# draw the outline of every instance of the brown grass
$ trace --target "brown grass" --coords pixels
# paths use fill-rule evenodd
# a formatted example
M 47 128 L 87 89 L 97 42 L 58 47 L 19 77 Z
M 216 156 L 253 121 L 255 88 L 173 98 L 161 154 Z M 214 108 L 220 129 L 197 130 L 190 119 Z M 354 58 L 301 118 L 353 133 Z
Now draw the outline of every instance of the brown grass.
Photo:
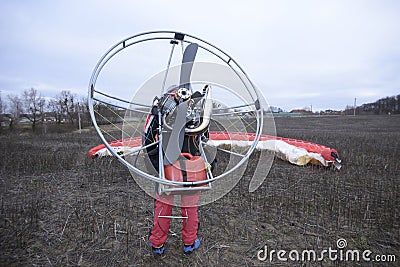
M 400 203 L 400 116 L 362 116 L 356 117 L 324 117 L 276 118 L 277 130 L 280 136 L 298 138 L 331 146 L 338 150 L 343 160 L 343 169 L 339 172 L 314 166 L 298 167 L 276 159 L 263 185 L 254 193 L 248 193 L 248 186 L 251 169 L 246 172 L 245 176 L 231 192 L 218 201 L 200 208 L 201 229 L 199 234 L 203 244 L 198 252 L 188 257 L 183 255 L 180 237 L 180 221 L 172 222 L 170 237 L 167 242 L 166 258 L 161 261 L 154 259 L 148 246 L 147 235 L 152 223 L 153 200 L 137 186 L 126 169 L 114 159 L 91 160 L 87 154 L 87 150 L 100 142 L 94 132 L 25 135 L 5 134 L 0 136 L 1 157 L 0 164 L 0 186 L 1 198 L 0 221 L 0 266 L 7 266 L 181 266 L 250 266 L 264 264 L 257 259 L 257 251 L 266 245 L 272 249 L 321 249 L 336 246 L 336 241 L 339 237 L 347 239 L 349 249 L 368 249 L 377 254 L 396 254 L 399 261 L 400 239 L 399 223 Z M 323 266 L 338 265 L 351 267 L 353 263 L 334 263 L 326 260 L 322 263 L 307 263 L 307 265 Z M 286 264 L 275 261 L 273 265 L 281 266 Z

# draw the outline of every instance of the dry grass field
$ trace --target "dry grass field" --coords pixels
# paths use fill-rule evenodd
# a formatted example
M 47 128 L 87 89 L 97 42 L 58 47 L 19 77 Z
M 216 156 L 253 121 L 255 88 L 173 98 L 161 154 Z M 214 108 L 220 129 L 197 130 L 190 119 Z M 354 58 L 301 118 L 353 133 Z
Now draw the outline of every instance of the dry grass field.
M 266 245 L 271 249 L 298 250 L 311 249 L 320 251 L 329 247 L 336 248 L 336 241 L 340 238 L 347 239 L 347 249 L 372 250 L 373 255 L 396 255 L 397 262 L 381 263 L 378 266 L 399 266 L 400 255 L 400 116 L 342 116 L 316 117 L 275 118 L 278 136 L 297 138 L 327 145 L 337 149 L 343 161 L 343 168 L 339 171 L 312 166 L 299 167 L 276 159 L 263 185 L 254 193 L 247 192 L 251 167 L 233 190 L 221 199 L 199 209 L 201 228 L 199 233 L 202 244 L 197 252 L 189 256 L 183 255 L 180 234 L 181 225 L 179 221 L 172 222 L 170 236 L 167 241 L 166 256 L 163 260 L 154 259 L 148 246 L 147 235 L 152 223 L 153 199 L 147 195 L 137 186 L 126 168 L 114 159 L 90 159 L 86 151 L 98 144 L 100 140 L 93 130 L 83 132 L 35 134 L 23 133 L 4 133 L 0 135 L 0 197 L 0 266 L 260 266 L 264 265 L 293 266 L 377 266 L 377 262 L 360 262 L 331 261 L 326 257 L 323 261 L 283 262 L 278 260 L 262 262 L 257 257 L 257 252 Z

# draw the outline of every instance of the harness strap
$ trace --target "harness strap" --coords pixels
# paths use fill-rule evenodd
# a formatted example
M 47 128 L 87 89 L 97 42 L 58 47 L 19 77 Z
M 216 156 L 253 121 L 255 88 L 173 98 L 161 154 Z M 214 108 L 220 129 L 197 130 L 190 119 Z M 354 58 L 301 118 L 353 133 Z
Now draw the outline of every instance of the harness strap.
M 186 162 L 185 164 L 186 158 L 184 156 L 180 156 L 179 159 L 180 167 L 182 172 L 182 176 L 183 182 L 187 182 L 188 181 L 187 178 L 187 173 Z M 185 185 L 185 187 L 187 187 L 190 185 Z

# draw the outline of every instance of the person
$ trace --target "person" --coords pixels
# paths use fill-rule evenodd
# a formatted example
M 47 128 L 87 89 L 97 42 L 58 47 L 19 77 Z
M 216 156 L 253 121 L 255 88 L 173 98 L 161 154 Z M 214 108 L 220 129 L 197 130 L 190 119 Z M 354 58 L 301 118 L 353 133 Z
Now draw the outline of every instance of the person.
M 192 95 L 188 89 L 182 88 L 178 89 L 171 89 L 159 99 L 155 100 L 146 120 L 144 127 L 144 136 L 143 145 L 150 145 L 147 149 L 147 154 L 154 171 L 158 174 L 159 166 L 159 145 L 155 143 L 158 138 L 159 124 L 159 110 L 163 116 L 171 114 L 178 104 L 184 101 L 199 99 L 204 96 L 200 92 L 196 92 Z M 154 220 L 153 225 L 149 233 L 149 240 L 154 256 L 162 256 L 165 250 L 165 245 L 168 235 L 174 200 L 174 194 L 159 194 L 157 187 L 157 183 L 154 212 Z M 200 195 L 200 191 L 196 190 L 189 193 L 181 194 L 181 212 L 183 220 L 182 225 L 182 232 L 183 250 L 186 255 L 199 248 L 200 244 L 200 240 L 198 236 L 199 221 L 198 214 L 198 204 Z M 199 145 L 200 135 L 191 135 L 185 134 L 181 150 L 182 153 L 188 153 L 193 156 L 200 156 Z M 168 132 L 163 132 L 163 140 L 168 136 Z M 196 118 L 191 121 L 187 119 L 187 123 L 195 123 Z

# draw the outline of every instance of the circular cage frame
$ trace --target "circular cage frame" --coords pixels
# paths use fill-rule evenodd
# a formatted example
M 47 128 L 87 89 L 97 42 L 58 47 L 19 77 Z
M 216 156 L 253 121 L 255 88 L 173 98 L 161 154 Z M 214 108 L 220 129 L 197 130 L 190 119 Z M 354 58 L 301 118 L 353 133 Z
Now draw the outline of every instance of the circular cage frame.
M 206 41 L 192 35 L 180 32 L 170 31 L 151 31 L 137 34 L 122 40 L 113 46 L 100 58 L 93 71 L 89 82 L 88 99 L 89 112 L 95 129 L 103 143 L 114 157 L 130 170 L 143 177 L 157 183 L 169 186 L 194 186 L 203 185 L 215 181 L 224 177 L 234 171 L 247 161 L 255 149 L 262 133 L 263 125 L 264 110 L 261 105 L 262 93 L 258 90 L 239 64 L 234 59 L 221 49 Z M 95 99 L 94 98 L 96 82 L 103 68 L 116 54 L 129 47 L 136 44 L 153 40 L 161 40 L 180 41 L 186 43 L 197 43 L 199 47 L 217 57 L 233 70 L 243 83 L 255 102 L 250 105 L 255 105 L 257 124 L 254 140 L 244 156 L 234 167 L 220 175 L 204 181 L 190 182 L 180 182 L 167 180 L 160 172 L 160 177 L 153 176 L 137 168 L 125 160 L 112 147 L 104 137 L 98 124 L 95 117 L 94 106 Z M 143 146 L 137 150 L 139 151 L 147 148 Z M 168 64 L 166 72 L 168 73 L 169 63 Z M 111 95 L 107 97 L 113 98 Z M 131 103 L 137 105 L 142 104 Z

